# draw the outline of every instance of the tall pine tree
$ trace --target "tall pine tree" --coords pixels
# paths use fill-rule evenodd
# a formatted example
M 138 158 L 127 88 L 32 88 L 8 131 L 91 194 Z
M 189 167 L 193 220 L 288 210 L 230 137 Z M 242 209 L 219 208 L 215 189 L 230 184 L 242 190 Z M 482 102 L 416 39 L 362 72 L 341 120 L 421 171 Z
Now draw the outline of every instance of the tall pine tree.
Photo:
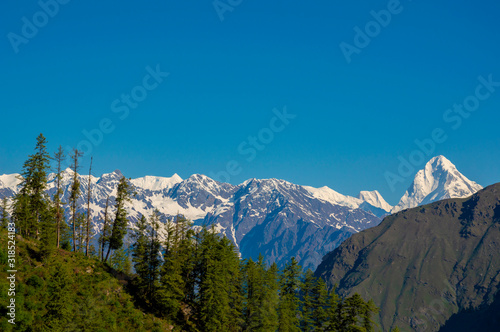
M 79 159 L 83 154 L 78 149 L 74 149 L 71 157 L 72 161 L 71 168 L 73 172 L 73 181 L 70 190 L 69 202 L 70 204 L 72 219 L 73 243 L 73 251 L 77 251 L 77 232 L 78 214 L 77 210 L 78 206 L 77 202 L 79 197 L 81 193 L 80 186 L 80 182 L 78 178 Z
M 35 148 L 35 153 L 29 156 L 28 160 L 24 163 L 23 168 L 19 194 L 16 196 L 14 206 L 14 215 L 18 224 L 24 232 L 25 237 L 39 238 L 41 216 L 43 215 L 48 207 L 48 199 L 45 191 L 47 184 L 47 172 L 50 166 L 50 156 L 47 151 L 46 145 L 48 140 L 41 133 L 37 138 L 37 142 Z
M 109 239 L 108 250 L 104 261 L 107 261 L 109 256 L 110 250 L 115 250 L 121 248 L 123 244 L 123 240 L 126 234 L 127 230 L 127 225 L 128 221 L 127 216 L 127 212 L 125 208 L 126 203 L 130 201 L 130 198 L 132 194 L 132 189 L 128 181 L 124 176 L 119 181 L 115 202 L 115 219 L 111 228 L 111 233 Z
M 65 157 L 64 151 L 61 145 L 58 150 L 54 155 L 54 159 L 56 162 L 56 176 L 55 180 L 56 188 L 53 198 L 56 214 L 56 247 L 60 248 L 61 237 L 61 233 L 66 229 L 65 225 L 64 216 L 64 210 L 62 206 L 62 197 L 63 193 L 61 185 L 62 175 L 62 163 Z
M 316 282 L 317 281 L 312 270 L 308 269 L 304 274 L 302 284 L 301 282 L 302 307 L 301 311 L 302 315 L 301 326 L 301 330 L 305 332 L 311 332 L 314 328 L 313 314 L 317 304 L 314 303 L 314 290 Z
M 287 263 L 282 272 L 280 280 L 280 292 L 279 315 L 279 332 L 296 332 L 300 331 L 300 302 L 298 293 L 300 288 L 300 274 L 301 268 L 294 257 L 292 257 L 291 261 Z
M 8 210 L 8 200 L 5 196 L 2 200 L 0 208 L 0 226 L 5 229 L 7 228 L 9 221 L 10 223 L 10 218 Z
M 104 215 L 102 219 L 103 221 L 103 227 L 99 240 L 99 244 L 100 248 L 99 252 L 99 256 L 102 261 L 104 261 L 104 253 L 105 247 L 108 243 L 109 246 L 109 238 L 111 231 L 110 219 L 109 214 L 109 201 L 110 199 L 109 194 L 106 199 L 105 207 L 104 211 Z
M 88 184 L 87 193 L 87 204 L 86 227 L 86 232 L 85 241 L 86 245 L 85 250 L 85 254 L 88 258 L 89 254 L 90 238 L 91 211 L 90 206 L 92 191 L 92 164 L 93 158 L 91 157 L 90 165 L 89 170 Z

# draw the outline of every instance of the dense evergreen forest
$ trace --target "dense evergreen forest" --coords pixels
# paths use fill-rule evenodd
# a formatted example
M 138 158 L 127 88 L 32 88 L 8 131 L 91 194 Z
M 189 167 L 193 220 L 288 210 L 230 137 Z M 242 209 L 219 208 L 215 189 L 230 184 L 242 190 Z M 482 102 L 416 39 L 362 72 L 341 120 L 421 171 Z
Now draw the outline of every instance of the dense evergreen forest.
M 343 299 L 336 294 L 335 289 L 327 290 L 324 280 L 315 278 L 311 270 L 303 271 L 294 258 L 281 269 L 275 264 L 267 267 L 263 258 L 242 260 L 232 242 L 215 232 L 213 228 L 193 227 L 192 223 L 181 215 L 166 221 L 157 209 L 149 216 L 142 216 L 134 229 L 128 229 L 127 203 L 133 198 L 133 188 L 124 176 L 118 183 L 115 199 L 108 199 L 103 215 L 103 227 L 98 239 L 92 239 L 90 211 L 90 189 L 86 206 L 79 206 L 80 186 L 76 173 L 79 169 L 81 154 L 76 148 L 71 154 L 72 168 L 75 175 L 68 202 L 63 202 L 60 184 L 62 163 L 65 157 L 61 147 L 52 157 L 47 151 L 45 138 L 41 133 L 37 139 L 35 151 L 23 165 L 20 190 L 10 203 L 4 197 L 0 210 L 1 223 L 0 274 L 0 330 L 8 331 L 165 331 L 376 331 L 376 326 L 371 317 L 379 311 L 371 301 L 366 301 L 358 295 Z M 16 239 L 16 325 L 9 323 L 6 308 L 9 303 L 7 273 L 8 252 L 7 241 Z M 45 191 L 52 163 L 56 174 L 56 193 L 49 198 Z M 167 239 L 161 239 L 158 232 L 161 222 L 167 230 Z M 65 218 L 64 205 L 70 208 L 69 218 Z M 124 240 L 129 233 L 132 244 L 125 245 Z

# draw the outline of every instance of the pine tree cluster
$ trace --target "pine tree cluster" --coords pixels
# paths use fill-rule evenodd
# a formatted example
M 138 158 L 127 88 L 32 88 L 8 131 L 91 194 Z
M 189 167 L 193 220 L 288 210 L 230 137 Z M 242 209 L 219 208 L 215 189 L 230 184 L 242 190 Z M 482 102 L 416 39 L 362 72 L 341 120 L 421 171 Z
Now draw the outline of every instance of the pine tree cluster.
M 127 248 L 123 248 L 128 222 L 126 206 L 133 194 L 131 185 L 124 176 L 119 181 L 113 208 L 108 197 L 104 211 L 103 226 L 98 242 L 99 246 L 97 251 L 91 246 L 90 221 L 91 179 L 89 175 L 86 216 L 78 204 L 81 193 L 77 174 L 81 153 L 75 149 L 71 157 L 74 174 L 69 195 L 70 224 L 65 221 L 61 185 L 61 163 L 65 155 L 61 147 L 52 159 L 47 151 L 45 136 L 39 134 L 34 152 L 24 164 L 19 193 L 14 197 L 11 217 L 8 212 L 8 201 L 4 199 L 1 206 L 0 223 L 5 226 L 11 218 L 15 221 L 17 234 L 38 243 L 42 258 L 48 262 L 55 249 L 66 249 L 99 259 L 115 270 L 132 275 L 131 291 L 139 307 L 185 331 L 353 331 L 366 332 L 375 330 L 372 315 L 378 311 L 372 301 L 366 302 L 357 294 L 343 300 L 333 290 L 327 291 L 324 280 L 315 278 L 310 269 L 304 273 L 294 258 L 280 270 L 275 263 L 267 267 L 264 257 L 242 260 L 231 240 L 218 234 L 213 228 L 193 227 L 192 223 L 181 215 L 167 222 L 156 209 L 148 218 L 141 216 L 132 235 L 131 260 Z M 46 329 L 61 330 L 68 322 L 70 315 L 64 305 L 70 291 L 65 268 L 54 269 L 48 291 L 50 299 L 45 316 L 51 318 L 46 324 Z M 56 161 L 56 191 L 52 198 L 45 193 L 51 159 Z M 160 241 L 159 228 L 165 229 L 166 237 Z
M 251 259 L 241 260 L 232 242 L 212 229 L 204 228 L 195 231 L 189 221 L 181 215 L 168 224 L 168 235 L 164 243 L 159 242 L 157 233 L 159 214 L 156 210 L 149 220 L 142 216 L 134 235 L 133 263 L 137 276 L 134 283 L 141 305 L 154 314 L 167 320 L 187 331 L 358 331 L 362 332 L 373 331 L 375 324 L 371 318 L 378 310 L 371 300 L 366 302 L 357 294 L 343 300 L 333 290 L 328 291 L 323 280 L 315 277 L 311 269 L 304 273 L 294 258 L 280 270 L 276 264 L 266 266 L 263 255 L 256 261 Z

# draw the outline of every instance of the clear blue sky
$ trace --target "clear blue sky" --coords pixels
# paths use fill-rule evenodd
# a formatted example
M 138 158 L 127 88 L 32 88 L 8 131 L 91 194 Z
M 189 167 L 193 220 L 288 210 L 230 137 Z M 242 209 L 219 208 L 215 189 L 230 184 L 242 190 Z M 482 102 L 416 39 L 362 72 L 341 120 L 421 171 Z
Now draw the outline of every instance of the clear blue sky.
M 119 169 L 128 177 L 148 175 L 169 176 L 176 173 L 185 178 L 194 173 L 212 174 L 226 169 L 229 161 L 234 160 L 239 166 L 229 181 L 236 184 L 248 178 L 280 178 L 299 184 L 330 187 L 344 194 L 356 195 L 360 190 L 378 190 L 394 205 L 412 181 L 407 175 L 391 189 L 384 175 L 387 171 L 398 174 L 399 156 L 407 159 L 417 148 L 413 140 L 430 138 L 433 129 L 442 127 L 448 138 L 433 149 L 431 155 L 445 155 L 467 176 L 485 186 L 500 181 L 500 136 L 498 130 L 500 119 L 500 87 L 479 103 L 478 109 L 460 123 L 442 118 L 448 108 L 475 94 L 479 75 L 500 82 L 500 4 L 496 1 L 401 1 L 398 7 L 391 1 L 254 1 L 220 0 L 232 8 L 219 15 L 212 1 L 75 1 L 47 7 L 53 17 L 43 13 L 38 1 L 4 0 L 0 6 L 0 55 L 2 126 L 0 133 L 0 173 L 19 172 L 23 162 L 32 151 L 37 133 L 44 132 L 52 152 L 60 145 L 72 148 L 87 139 L 83 133 L 98 128 L 104 118 L 106 133 L 92 147 L 95 175 Z M 389 23 L 377 30 L 370 30 L 370 42 L 351 54 L 349 64 L 339 45 L 343 42 L 355 46 L 355 27 L 377 29 L 371 11 L 378 12 L 389 7 L 393 12 Z M 279 121 L 273 121 L 273 139 L 269 135 L 275 108 L 281 111 L 286 106 L 288 113 L 296 115 L 284 128 Z M 266 144 L 258 143 L 262 151 L 250 152 L 250 137 L 260 133 Z M 170 75 L 155 80 L 146 76 L 158 66 Z M 129 107 L 120 98 L 132 92 L 141 101 Z M 82 165 L 88 167 L 88 155 Z M 150 91 L 144 89 L 144 78 Z

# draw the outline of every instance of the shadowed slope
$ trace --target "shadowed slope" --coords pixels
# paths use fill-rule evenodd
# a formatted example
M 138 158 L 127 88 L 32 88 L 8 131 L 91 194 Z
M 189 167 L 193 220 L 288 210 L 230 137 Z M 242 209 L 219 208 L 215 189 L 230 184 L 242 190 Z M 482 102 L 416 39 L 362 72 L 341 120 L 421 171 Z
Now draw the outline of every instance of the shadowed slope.
M 389 216 L 377 227 L 355 234 L 338 248 L 324 257 L 323 261 L 316 271 L 316 275 L 324 278 L 330 287 L 339 283 L 338 290 L 343 296 L 359 292 L 364 298 L 372 298 L 380 309 L 380 323 L 384 331 L 396 326 L 405 330 L 435 331 L 454 314 L 462 310 L 492 303 L 500 283 L 500 184 L 495 184 L 466 199 L 451 199 L 408 210 Z

